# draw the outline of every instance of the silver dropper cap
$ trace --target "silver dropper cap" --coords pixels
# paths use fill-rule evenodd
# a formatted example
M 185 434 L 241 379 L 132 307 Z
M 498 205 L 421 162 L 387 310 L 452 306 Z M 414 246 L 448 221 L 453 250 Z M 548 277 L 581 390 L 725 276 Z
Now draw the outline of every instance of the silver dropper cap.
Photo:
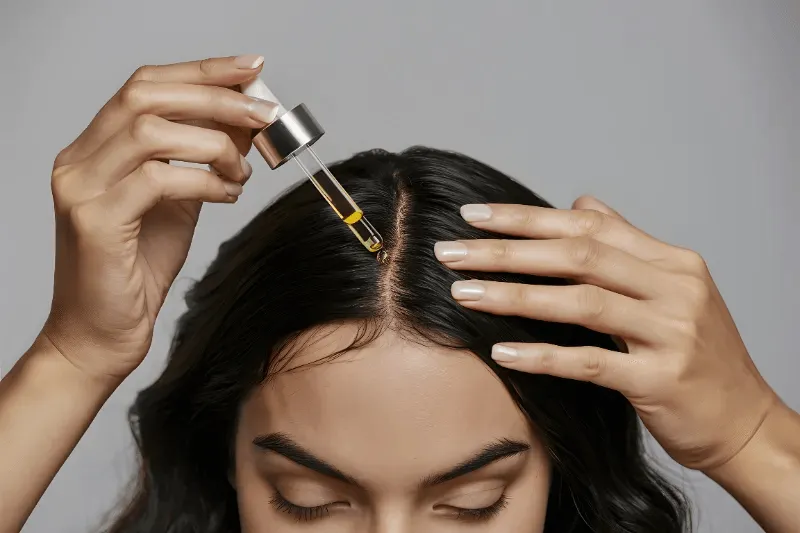
M 276 169 L 287 161 L 294 155 L 312 145 L 324 135 L 324 130 L 304 104 L 299 105 L 283 114 L 268 126 L 262 130 L 254 132 L 253 144 L 271 168 Z

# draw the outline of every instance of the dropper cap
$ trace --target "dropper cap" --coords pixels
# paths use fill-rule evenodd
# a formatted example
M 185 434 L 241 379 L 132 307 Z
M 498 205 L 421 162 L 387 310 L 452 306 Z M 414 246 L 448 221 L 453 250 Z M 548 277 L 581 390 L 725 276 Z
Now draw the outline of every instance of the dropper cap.
M 304 104 L 300 104 L 291 110 L 287 111 L 274 94 L 259 77 L 241 86 L 242 93 L 250 97 L 272 102 L 278 105 L 277 119 L 262 130 L 254 130 L 253 144 L 271 168 L 276 169 L 282 165 L 292 157 L 312 145 L 324 135 L 325 131 Z

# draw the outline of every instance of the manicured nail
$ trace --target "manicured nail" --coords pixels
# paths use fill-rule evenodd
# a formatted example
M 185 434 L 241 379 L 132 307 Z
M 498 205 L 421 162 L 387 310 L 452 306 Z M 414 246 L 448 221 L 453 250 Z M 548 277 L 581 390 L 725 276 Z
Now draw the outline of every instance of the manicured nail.
M 467 247 L 465 244 L 458 242 L 446 242 L 436 242 L 434 249 L 435 255 L 440 261 L 444 262 L 457 261 L 466 258 L 468 251 Z
M 468 222 L 480 222 L 490 220 L 492 216 L 492 211 L 489 205 L 483 204 L 468 204 L 463 206 L 459 209 L 464 220 Z
M 248 108 L 253 117 L 254 118 L 266 124 L 273 122 L 277 116 L 279 108 L 278 104 L 269 101 L 251 97 L 251 101 Z
M 255 69 L 262 65 L 264 61 L 264 57 L 259 55 L 251 54 L 242 55 L 235 58 L 234 63 L 235 66 L 242 69 Z
M 518 353 L 516 349 L 501 344 L 497 344 L 492 347 L 492 351 L 491 355 L 492 359 L 498 362 L 510 362 L 516 360 L 518 357 Z
M 455 299 L 460 300 L 476 301 L 481 299 L 485 293 L 485 287 L 481 282 L 473 281 L 455 281 L 451 288 L 451 294 Z
M 252 174 L 253 170 L 251 165 L 249 163 L 244 156 L 240 155 L 241 166 L 246 178 L 249 178 Z
M 226 181 L 224 185 L 225 190 L 229 196 L 238 197 L 243 191 L 243 187 L 239 184 L 234 182 L 230 182 Z

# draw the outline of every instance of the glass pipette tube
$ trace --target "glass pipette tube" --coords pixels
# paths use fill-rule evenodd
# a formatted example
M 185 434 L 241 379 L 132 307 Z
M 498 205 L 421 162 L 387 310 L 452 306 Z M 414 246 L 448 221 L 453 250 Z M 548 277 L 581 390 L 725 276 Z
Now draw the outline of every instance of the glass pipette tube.
M 345 223 L 364 246 L 371 252 L 376 252 L 382 249 L 383 245 L 382 237 L 369 222 L 362 211 L 333 175 L 324 163 L 320 159 L 310 146 L 291 156 L 340 218 Z

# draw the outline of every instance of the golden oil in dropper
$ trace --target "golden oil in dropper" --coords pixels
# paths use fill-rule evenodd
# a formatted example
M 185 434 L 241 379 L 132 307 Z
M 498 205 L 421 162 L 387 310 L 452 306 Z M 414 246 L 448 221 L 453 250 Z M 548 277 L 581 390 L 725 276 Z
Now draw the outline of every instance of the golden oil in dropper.
M 382 247 L 382 238 L 366 218 L 363 212 L 358 206 L 312 149 L 309 147 L 291 157 L 294 160 L 340 218 L 345 223 L 364 246 L 371 252 L 378 252 Z
M 369 222 L 362 211 L 316 154 L 311 147 L 326 132 L 303 103 L 288 111 L 284 108 L 262 80 L 257 78 L 241 86 L 242 93 L 253 98 L 272 102 L 277 105 L 277 118 L 263 129 L 254 131 L 253 144 L 271 168 L 276 169 L 290 159 L 294 160 L 337 214 L 369 252 L 377 252 L 383 248 L 383 242 L 381 236 Z

